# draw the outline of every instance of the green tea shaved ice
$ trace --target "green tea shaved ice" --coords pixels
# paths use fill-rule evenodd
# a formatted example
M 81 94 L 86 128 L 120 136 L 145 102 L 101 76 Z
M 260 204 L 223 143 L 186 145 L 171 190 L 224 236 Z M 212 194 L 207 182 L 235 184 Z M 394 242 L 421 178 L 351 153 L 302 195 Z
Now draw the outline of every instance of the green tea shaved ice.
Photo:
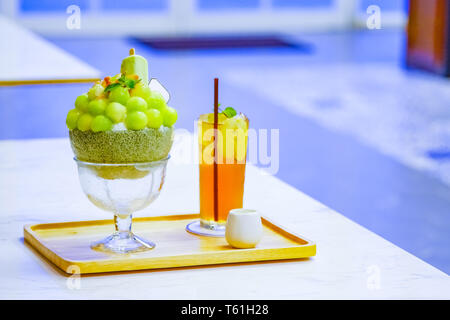
M 140 179 L 146 176 L 150 173 L 150 170 L 140 170 L 133 166 L 115 166 L 117 167 L 111 166 L 112 167 L 106 166 L 99 166 L 95 167 L 96 175 L 100 177 L 107 180 L 122 179 Z
M 149 162 L 163 159 L 167 157 L 171 148 L 173 141 L 173 128 L 161 126 L 159 129 L 145 128 L 141 130 L 111 130 L 103 132 L 81 131 L 77 129 L 71 130 L 69 132 L 72 148 L 77 158 L 83 161 L 98 163 L 126 163 Z

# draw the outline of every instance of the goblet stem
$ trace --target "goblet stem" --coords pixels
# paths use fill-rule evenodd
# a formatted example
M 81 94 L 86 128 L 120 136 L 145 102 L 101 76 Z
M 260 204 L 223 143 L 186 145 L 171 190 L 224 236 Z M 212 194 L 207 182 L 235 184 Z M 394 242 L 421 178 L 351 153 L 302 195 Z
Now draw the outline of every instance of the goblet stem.
M 121 238 L 125 238 L 130 236 L 131 234 L 132 220 L 132 214 L 115 214 L 114 216 L 115 230 L 115 234 L 119 236 Z
M 132 214 L 124 213 L 126 214 L 115 213 L 114 218 L 115 232 L 110 236 L 91 245 L 93 249 L 102 251 L 118 253 L 130 253 L 150 250 L 154 248 L 155 244 L 152 242 L 141 238 L 133 234 L 131 230 L 132 226 Z

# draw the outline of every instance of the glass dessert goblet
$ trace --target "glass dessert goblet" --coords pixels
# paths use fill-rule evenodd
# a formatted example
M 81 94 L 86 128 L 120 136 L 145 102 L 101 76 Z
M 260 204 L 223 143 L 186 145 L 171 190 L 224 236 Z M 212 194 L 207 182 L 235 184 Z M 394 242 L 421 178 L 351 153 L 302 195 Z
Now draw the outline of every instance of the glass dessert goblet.
M 143 163 L 125 164 L 110 164 L 92 163 L 81 161 L 75 158 L 78 168 L 79 179 L 84 192 L 94 205 L 104 210 L 114 213 L 115 230 L 113 234 L 101 240 L 91 244 L 92 249 L 113 253 L 128 253 L 139 252 L 154 249 L 155 243 L 141 238 L 132 233 L 132 216 L 134 212 L 144 209 L 158 197 L 163 185 L 166 171 L 166 167 L 169 157 L 161 160 Z

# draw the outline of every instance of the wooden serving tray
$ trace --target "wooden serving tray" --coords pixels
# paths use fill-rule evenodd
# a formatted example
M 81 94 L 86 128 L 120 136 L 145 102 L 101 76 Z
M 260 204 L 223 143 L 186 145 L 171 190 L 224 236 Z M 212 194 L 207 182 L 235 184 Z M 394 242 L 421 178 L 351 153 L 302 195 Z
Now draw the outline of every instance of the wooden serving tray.
M 155 249 L 139 253 L 122 255 L 118 254 L 111 254 L 95 251 L 90 248 L 90 244 L 113 233 L 113 220 L 105 220 L 53 223 L 29 225 L 24 227 L 24 237 L 27 242 L 49 260 L 65 272 L 71 273 L 79 269 L 80 274 L 166 268 L 170 268 L 231 263 L 305 258 L 316 255 L 316 247 L 315 243 L 285 230 L 263 217 L 263 238 L 256 248 L 248 249 L 235 249 L 228 245 L 225 238 L 199 236 L 187 232 L 185 228 L 188 223 L 199 218 L 198 214 L 133 218 L 133 232 L 156 243 Z

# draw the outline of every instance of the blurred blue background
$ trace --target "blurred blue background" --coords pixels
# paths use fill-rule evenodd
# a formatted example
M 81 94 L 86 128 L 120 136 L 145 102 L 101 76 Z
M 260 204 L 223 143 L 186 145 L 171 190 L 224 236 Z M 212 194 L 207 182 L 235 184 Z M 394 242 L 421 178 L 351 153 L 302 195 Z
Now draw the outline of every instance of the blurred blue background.
M 276 176 L 448 274 L 450 270 L 450 109 L 448 105 L 450 90 L 448 79 L 404 68 L 405 45 L 408 4 L 405 0 L 201 0 L 194 1 L 142 0 L 113 1 L 89 0 L 5 0 L 0 7 L 3 16 L 36 33 L 46 41 L 95 68 L 104 76 L 119 73 L 119 63 L 131 47 L 149 60 L 151 77 L 158 78 L 172 94 L 170 104 L 178 109 L 179 117 L 177 126 L 192 131 L 194 118 L 212 108 L 212 78 L 220 77 L 220 103 L 232 106 L 248 115 L 254 128 L 280 128 L 280 169 Z M 65 116 L 77 96 L 89 88 L 89 83 L 0 87 L 0 139 L 28 139 L 66 137 Z M 294 47 L 234 48 L 173 51 L 157 50 L 138 41 L 139 37 L 165 38 L 254 34 L 275 36 L 289 43 L 308 46 L 312 50 L 305 51 Z M 81 8 L 81 29 L 68 29 L 66 8 L 74 3 Z M 381 28 L 371 30 L 366 27 L 369 5 L 378 5 L 381 10 Z M 15 36 L 2 34 L 2 39 Z

